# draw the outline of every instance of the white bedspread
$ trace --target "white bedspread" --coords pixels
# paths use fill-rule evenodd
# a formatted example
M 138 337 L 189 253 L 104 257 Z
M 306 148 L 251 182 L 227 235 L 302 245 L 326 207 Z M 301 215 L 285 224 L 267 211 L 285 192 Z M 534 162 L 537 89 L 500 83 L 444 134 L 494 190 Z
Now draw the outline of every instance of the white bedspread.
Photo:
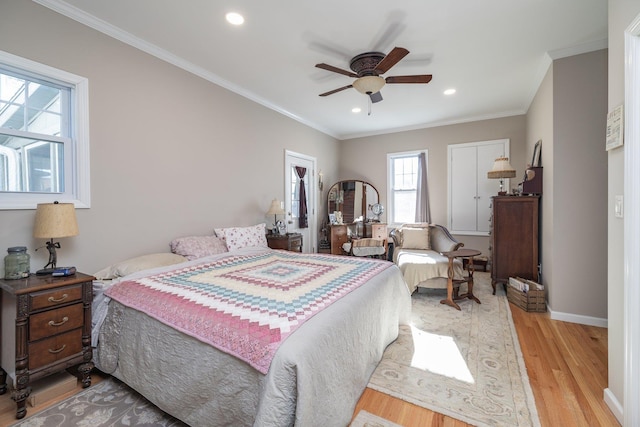
M 347 426 L 356 404 L 384 350 L 398 336 L 398 325 L 408 322 L 411 306 L 408 289 L 397 267 L 392 266 L 306 322 L 284 342 L 275 355 L 268 373 L 263 375 L 245 363 L 195 339 L 173 330 L 143 314 L 106 299 L 96 307 L 96 318 L 104 311 L 104 325 L 95 324 L 94 336 L 99 336 L 95 362 L 100 369 L 121 379 L 163 410 L 193 426 L 292 426 Z M 244 250 L 252 254 L 258 249 Z

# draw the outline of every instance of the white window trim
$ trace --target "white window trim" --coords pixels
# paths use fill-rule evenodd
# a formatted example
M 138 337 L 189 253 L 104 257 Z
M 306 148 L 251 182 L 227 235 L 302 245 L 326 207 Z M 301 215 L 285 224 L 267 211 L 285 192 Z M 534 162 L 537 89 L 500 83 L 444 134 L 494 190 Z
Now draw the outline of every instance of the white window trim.
M 67 157 L 67 150 L 65 150 L 65 162 L 70 164 L 72 180 L 65 183 L 65 193 L 25 193 L 5 192 L 0 199 L 0 210 L 35 209 L 38 203 L 49 203 L 55 201 L 74 203 L 76 208 L 90 208 L 90 163 L 88 79 L 5 52 L 0 50 L 0 62 L 7 65 L 52 78 L 72 86 L 72 113 L 74 126 L 71 130 L 71 138 L 75 141 L 72 145 L 71 156 Z M 64 172 L 68 172 L 67 165 Z
M 404 156 L 416 156 L 421 153 L 425 153 L 427 168 L 427 175 L 428 171 L 429 158 L 428 149 L 421 150 L 417 150 L 401 152 L 387 153 L 387 206 L 385 210 L 387 214 L 388 227 L 398 227 L 402 225 L 402 223 L 397 223 L 390 221 L 390 217 L 393 211 L 393 186 L 391 170 L 391 163 L 394 158 Z

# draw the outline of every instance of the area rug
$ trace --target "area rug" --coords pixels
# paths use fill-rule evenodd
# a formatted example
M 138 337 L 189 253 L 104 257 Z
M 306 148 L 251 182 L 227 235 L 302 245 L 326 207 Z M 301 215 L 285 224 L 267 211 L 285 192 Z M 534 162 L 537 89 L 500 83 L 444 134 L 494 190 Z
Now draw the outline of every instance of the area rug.
M 400 425 L 392 422 L 383 418 L 379 417 L 364 410 L 360 410 L 357 415 L 348 427 L 404 427 Z
M 500 426 L 539 427 L 540 423 L 507 299 L 502 286 L 498 287 L 497 295 L 492 295 L 489 273 L 475 272 L 474 294 L 480 299 L 481 305 L 467 299 L 458 301 L 461 311 L 439 303 L 447 295 L 445 290 L 421 290 L 412 296 L 412 325 L 401 327 L 399 338 L 386 349 L 382 360 L 373 374 L 368 387 L 417 405 L 476 426 Z
M 34 408 L 28 408 L 27 418 L 12 425 L 11 427 L 61 427 L 76 426 L 81 427 L 108 426 L 112 427 L 121 426 L 187 427 L 184 423 L 168 415 L 149 402 L 142 396 L 115 378 L 108 378 L 55 405 L 29 417 L 29 413 Z

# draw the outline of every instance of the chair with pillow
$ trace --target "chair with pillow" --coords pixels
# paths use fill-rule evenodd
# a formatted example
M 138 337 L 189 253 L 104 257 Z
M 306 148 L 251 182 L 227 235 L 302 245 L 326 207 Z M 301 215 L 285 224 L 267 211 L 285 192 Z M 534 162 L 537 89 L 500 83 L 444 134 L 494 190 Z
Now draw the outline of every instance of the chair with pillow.
M 405 224 L 389 233 L 394 242 L 393 259 L 394 263 L 398 266 L 403 275 L 411 293 L 415 292 L 420 287 L 425 288 L 446 289 L 448 278 L 448 258 L 440 253 L 457 250 L 464 244 L 457 241 L 446 228 L 440 225 L 423 223 L 417 224 Z M 454 278 L 459 279 L 463 278 L 463 265 L 461 259 L 454 259 Z

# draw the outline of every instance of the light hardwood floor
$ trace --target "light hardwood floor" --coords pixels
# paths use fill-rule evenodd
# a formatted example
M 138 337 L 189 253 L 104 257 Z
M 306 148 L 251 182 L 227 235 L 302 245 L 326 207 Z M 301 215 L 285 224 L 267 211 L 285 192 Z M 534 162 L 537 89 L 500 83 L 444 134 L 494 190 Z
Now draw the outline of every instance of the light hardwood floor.
M 511 309 L 526 365 L 542 427 L 554 427 L 591 426 L 614 427 L 620 425 L 603 401 L 603 391 L 607 386 L 607 329 L 551 320 L 547 313 L 528 313 L 511 304 Z M 366 389 L 357 405 L 354 415 L 362 409 L 407 427 L 467 427 L 468 424 L 397 399 L 371 389 Z M 15 405 L 6 394 L 0 397 L 0 426 L 7 426 L 15 421 Z M 28 416 L 60 401 L 81 390 L 79 385 L 76 390 L 35 408 L 28 407 Z M 94 385 L 103 378 L 97 374 L 92 375 Z
M 511 304 L 511 309 L 542 427 L 598 427 L 614 427 L 620 425 L 603 400 L 603 393 L 607 385 L 607 329 L 552 320 L 547 313 L 528 313 Z M 468 427 L 465 423 L 402 401 L 371 389 L 366 389 L 357 405 L 354 415 L 362 409 L 407 427 Z

